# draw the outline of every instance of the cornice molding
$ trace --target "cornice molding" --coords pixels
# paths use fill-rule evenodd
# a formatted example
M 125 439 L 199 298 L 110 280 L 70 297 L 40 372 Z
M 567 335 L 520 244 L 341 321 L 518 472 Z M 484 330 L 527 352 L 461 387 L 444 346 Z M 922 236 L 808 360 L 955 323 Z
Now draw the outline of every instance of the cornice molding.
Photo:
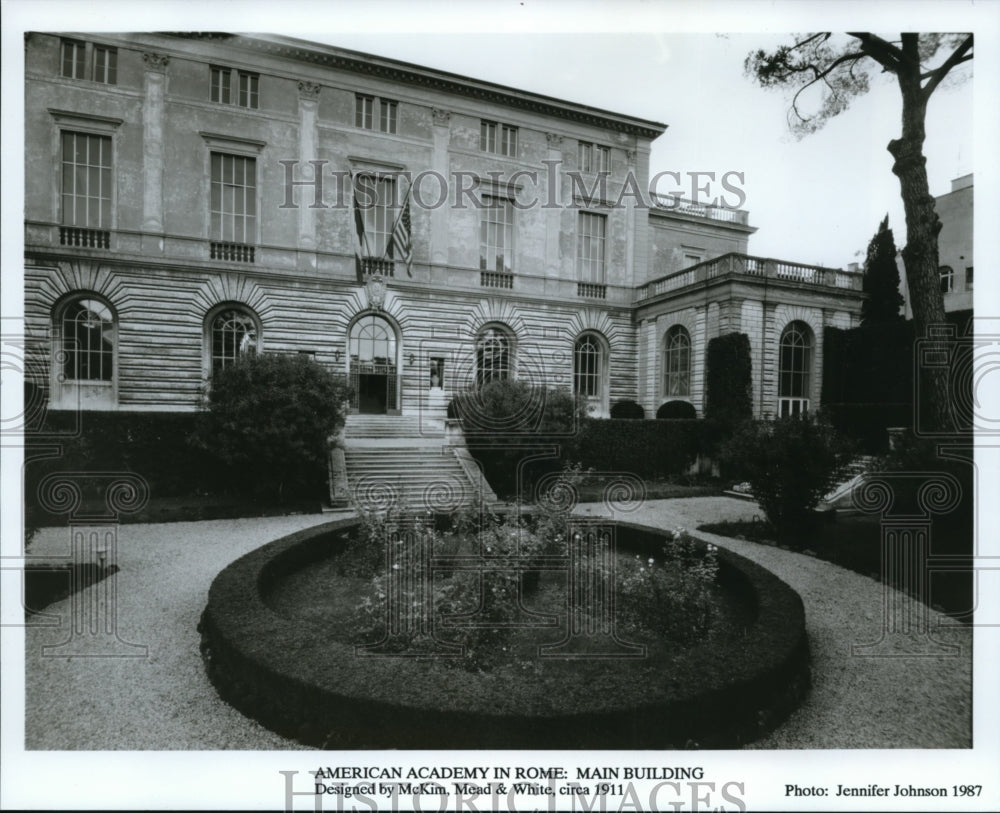
M 238 47 L 326 67 L 444 92 L 484 102 L 492 103 L 601 128 L 620 134 L 654 139 L 666 131 L 666 124 L 623 116 L 610 112 L 453 74 L 437 71 L 406 63 L 390 62 L 384 58 L 353 52 L 335 52 L 318 50 L 275 41 L 242 36 L 228 38 L 227 44 Z

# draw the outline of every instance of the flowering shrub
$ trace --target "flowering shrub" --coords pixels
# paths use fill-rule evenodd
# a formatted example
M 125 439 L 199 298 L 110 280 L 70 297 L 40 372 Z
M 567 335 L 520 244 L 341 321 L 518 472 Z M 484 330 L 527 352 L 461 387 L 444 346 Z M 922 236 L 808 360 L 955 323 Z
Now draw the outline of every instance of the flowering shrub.
M 647 633 L 676 642 L 689 642 L 707 633 L 715 620 L 714 588 L 718 571 L 718 557 L 715 545 L 702 546 L 680 528 L 664 544 L 661 557 L 643 558 L 637 555 L 631 560 L 618 560 L 617 587 L 619 628 L 621 632 L 642 635 Z
M 391 565 L 372 577 L 370 588 L 354 610 L 359 643 L 380 643 L 385 649 L 414 655 L 463 651 L 462 658 L 444 658 L 444 664 L 477 672 L 507 667 L 541 669 L 534 656 L 538 642 L 529 633 L 532 617 L 522 600 L 539 590 L 539 571 L 530 568 L 544 556 L 566 555 L 569 510 L 564 502 L 553 502 L 541 508 L 535 526 L 486 514 L 473 528 L 471 516 L 455 516 L 452 531 L 443 534 L 425 520 L 386 515 L 366 518 L 367 532 L 382 540 L 383 561 Z M 693 641 L 709 632 L 715 619 L 714 593 L 718 564 L 715 546 L 703 547 L 680 529 L 664 545 L 661 556 L 646 559 L 618 557 L 613 567 L 600 552 L 587 570 L 609 580 L 614 574 L 620 632 L 647 639 L 654 637 L 680 644 Z M 461 552 L 452 571 L 436 570 L 433 582 L 420 578 L 397 578 L 391 569 L 408 568 L 425 556 L 454 557 Z M 541 597 L 542 606 L 557 609 L 567 607 L 563 587 L 547 581 Z M 475 561 L 471 570 L 462 570 L 462 562 Z

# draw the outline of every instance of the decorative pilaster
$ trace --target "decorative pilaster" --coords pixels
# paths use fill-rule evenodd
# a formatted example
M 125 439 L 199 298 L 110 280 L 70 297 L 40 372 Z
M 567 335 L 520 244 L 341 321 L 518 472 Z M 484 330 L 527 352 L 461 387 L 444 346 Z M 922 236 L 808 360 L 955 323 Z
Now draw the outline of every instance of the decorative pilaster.
M 450 111 L 432 107 L 432 137 L 433 141 L 431 163 L 431 168 L 443 178 L 450 177 L 449 155 L 450 137 Z M 431 260 L 434 264 L 445 265 L 449 262 L 449 213 L 450 205 L 432 207 L 430 214 L 430 252 Z M 439 193 L 436 189 L 428 193 L 429 200 Z
M 558 202 L 564 200 L 564 190 L 559 188 L 563 182 L 562 163 L 562 136 L 548 131 L 545 135 L 548 147 L 547 161 L 552 162 L 547 166 L 544 174 L 545 182 L 539 196 L 546 208 L 544 221 L 546 229 L 545 248 L 545 261 L 546 275 L 558 278 L 563 276 L 562 260 L 560 248 L 561 242 L 561 232 L 569 218 L 563 219 L 563 207 L 546 205 L 554 201 Z
M 320 184 L 321 180 L 315 177 L 320 168 L 311 161 L 317 160 L 317 129 L 318 107 L 321 84 L 301 80 L 298 84 L 299 112 L 299 148 L 301 180 Z M 306 188 L 302 189 L 298 207 L 298 220 L 299 226 L 298 243 L 300 248 L 308 250 L 316 248 L 315 229 L 315 215 L 312 206 L 313 201 L 308 194 Z M 322 185 L 318 185 L 315 189 L 322 189 Z
M 164 134 L 163 130 L 166 69 L 170 57 L 154 53 L 143 53 L 144 64 L 143 141 L 143 230 L 153 232 L 164 232 L 163 209 Z

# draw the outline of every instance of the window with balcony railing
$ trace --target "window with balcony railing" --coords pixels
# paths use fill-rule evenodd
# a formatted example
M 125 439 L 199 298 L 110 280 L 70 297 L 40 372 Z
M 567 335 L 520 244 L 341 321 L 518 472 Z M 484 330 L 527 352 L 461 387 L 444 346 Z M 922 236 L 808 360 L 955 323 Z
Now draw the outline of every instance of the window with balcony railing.
M 64 131 L 61 135 L 62 160 L 61 165 L 61 215 L 60 244 L 91 248 L 109 248 L 112 213 L 112 140 L 110 136 Z
M 514 207 L 512 199 L 490 194 L 483 194 L 480 221 L 480 271 L 509 275 L 513 274 Z M 511 287 L 498 285 L 493 287 Z
M 252 157 L 213 152 L 211 156 L 210 213 L 211 259 L 235 262 L 254 262 L 257 224 L 256 159 Z

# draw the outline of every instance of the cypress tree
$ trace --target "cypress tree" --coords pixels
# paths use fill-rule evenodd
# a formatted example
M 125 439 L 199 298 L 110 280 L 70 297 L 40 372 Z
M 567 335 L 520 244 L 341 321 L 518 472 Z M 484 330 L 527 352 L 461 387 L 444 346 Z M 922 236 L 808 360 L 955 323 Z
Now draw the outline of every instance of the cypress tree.
M 900 277 L 896 259 L 896 248 L 892 231 L 888 225 L 888 215 L 886 215 L 868 246 L 864 268 L 863 291 L 868 295 L 862 305 L 862 324 L 893 322 L 902 318 L 900 312 L 903 302 L 903 298 L 899 291 Z

